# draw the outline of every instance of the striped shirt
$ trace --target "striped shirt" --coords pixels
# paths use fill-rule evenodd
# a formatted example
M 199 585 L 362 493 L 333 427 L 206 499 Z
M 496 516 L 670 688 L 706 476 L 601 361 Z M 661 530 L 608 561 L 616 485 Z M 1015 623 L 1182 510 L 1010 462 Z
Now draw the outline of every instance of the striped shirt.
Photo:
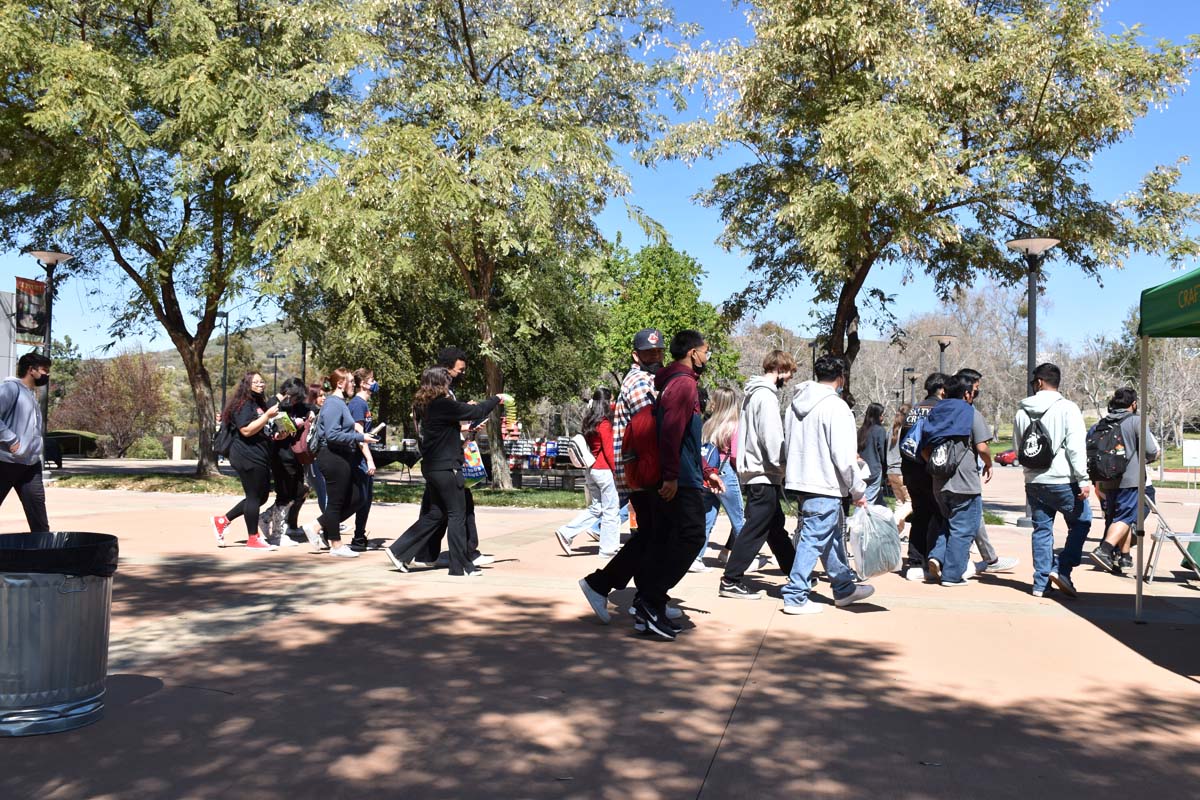
M 614 475 L 618 490 L 622 492 L 630 491 L 624 480 L 624 469 L 621 453 L 624 430 L 632 418 L 639 410 L 652 404 L 655 396 L 654 387 L 654 375 L 644 370 L 639 364 L 634 363 L 624 379 L 616 402 L 613 426 L 615 468 Z

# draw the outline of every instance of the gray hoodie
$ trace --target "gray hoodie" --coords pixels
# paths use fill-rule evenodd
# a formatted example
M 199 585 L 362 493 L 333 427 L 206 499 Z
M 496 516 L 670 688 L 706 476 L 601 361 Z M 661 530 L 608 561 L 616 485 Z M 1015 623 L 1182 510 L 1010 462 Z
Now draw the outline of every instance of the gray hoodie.
M 1090 486 L 1086 461 L 1086 429 L 1080 409 L 1076 404 L 1066 399 L 1058 391 L 1044 390 L 1021 400 L 1014 422 L 1014 448 L 1019 454 L 1024 433 L 1031 423 L 1029 413 L 1041 414 L 1041 420 L 1048 433 L 1055 454 L 1051 465 L 1043 470 L 1024 468 L 1025 483 L 1054 485 L 1075 483 L 1081 487 Z
M 831 386 L 807 380 L 800 385 L 786 415 L 785 425 L 786 453 L 786 488 L 794 491 L 839 498 L 849 495 L 855 502 L 864 496 L 867 487 L 857 468 L 857 432 L 852 412 Z
M 784 479 L 785 445 L 783 422 L 780 412 L 777 388 L 773 382 L 760 376 L 750 379 L 746 384 L 739 429 L 738 452 L 736 467 L 740 484 L 758 484 L 781 485 Z
M 35 393 L 26 386 L 20 378 L 8 377 L 0 385 L 0 462 L 31 465 L 40 463 L 43 451 L 43 428 L 39 401 Z M 9 453 L 9 445 L 15 441 L 19 442 L 18 453 Z

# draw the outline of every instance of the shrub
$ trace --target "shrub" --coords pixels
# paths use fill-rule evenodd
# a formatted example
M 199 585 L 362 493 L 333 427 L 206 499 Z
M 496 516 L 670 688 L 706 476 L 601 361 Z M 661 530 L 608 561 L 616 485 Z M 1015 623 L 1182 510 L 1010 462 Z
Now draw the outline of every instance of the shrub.
M 144 459 L 164 459 L 168 457 L 164 446 L 158 438 L 149 435 L 145 435 L 136 440 L 129 448 L 125 454 L 125 458 Z

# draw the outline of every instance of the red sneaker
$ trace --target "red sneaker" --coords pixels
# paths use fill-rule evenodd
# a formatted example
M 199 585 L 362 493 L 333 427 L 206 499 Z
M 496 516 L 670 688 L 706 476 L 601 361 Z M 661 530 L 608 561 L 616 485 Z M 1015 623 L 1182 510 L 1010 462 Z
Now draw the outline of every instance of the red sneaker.
M 225 538 L 224 534 L 225 530 L 231 523 L 223 514 L 212 518 L 212 524 L 213 530 L 218 546 L 222 548 L 225 546 Z
M 247 541 L 246 547 L 251 549 L 266 550 L 273 550 L 277 548 L 273 545 L 269 544 L 262 536 L 257 534 L 249 537 Z

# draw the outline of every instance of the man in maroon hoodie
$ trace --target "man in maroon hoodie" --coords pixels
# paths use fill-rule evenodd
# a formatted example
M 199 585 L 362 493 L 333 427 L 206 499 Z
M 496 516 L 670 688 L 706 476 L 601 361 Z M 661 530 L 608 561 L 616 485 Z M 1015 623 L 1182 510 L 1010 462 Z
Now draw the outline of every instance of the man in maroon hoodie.
M 633 606 L 637 626 L 662 639 L 673 640 L 678 629 L 667 617 L 666 608 L 670 590 L 684 577 L 705 539 L 705 516 L 704 491 L 724 491 L 724 486 L 716 471 L 701 456 L 701 433 L 702 425 L 697 382 L 709 359 L 709 349 L 702 334 L 694 330 L 684 330 L 675 334 L 670 344 L 673 364 L 655 374 L 655 387 L 658 392 L 658 426 L 659 456 L 662 480 L 660 488 L 655 536 L 635 576 L 638 593 Z

